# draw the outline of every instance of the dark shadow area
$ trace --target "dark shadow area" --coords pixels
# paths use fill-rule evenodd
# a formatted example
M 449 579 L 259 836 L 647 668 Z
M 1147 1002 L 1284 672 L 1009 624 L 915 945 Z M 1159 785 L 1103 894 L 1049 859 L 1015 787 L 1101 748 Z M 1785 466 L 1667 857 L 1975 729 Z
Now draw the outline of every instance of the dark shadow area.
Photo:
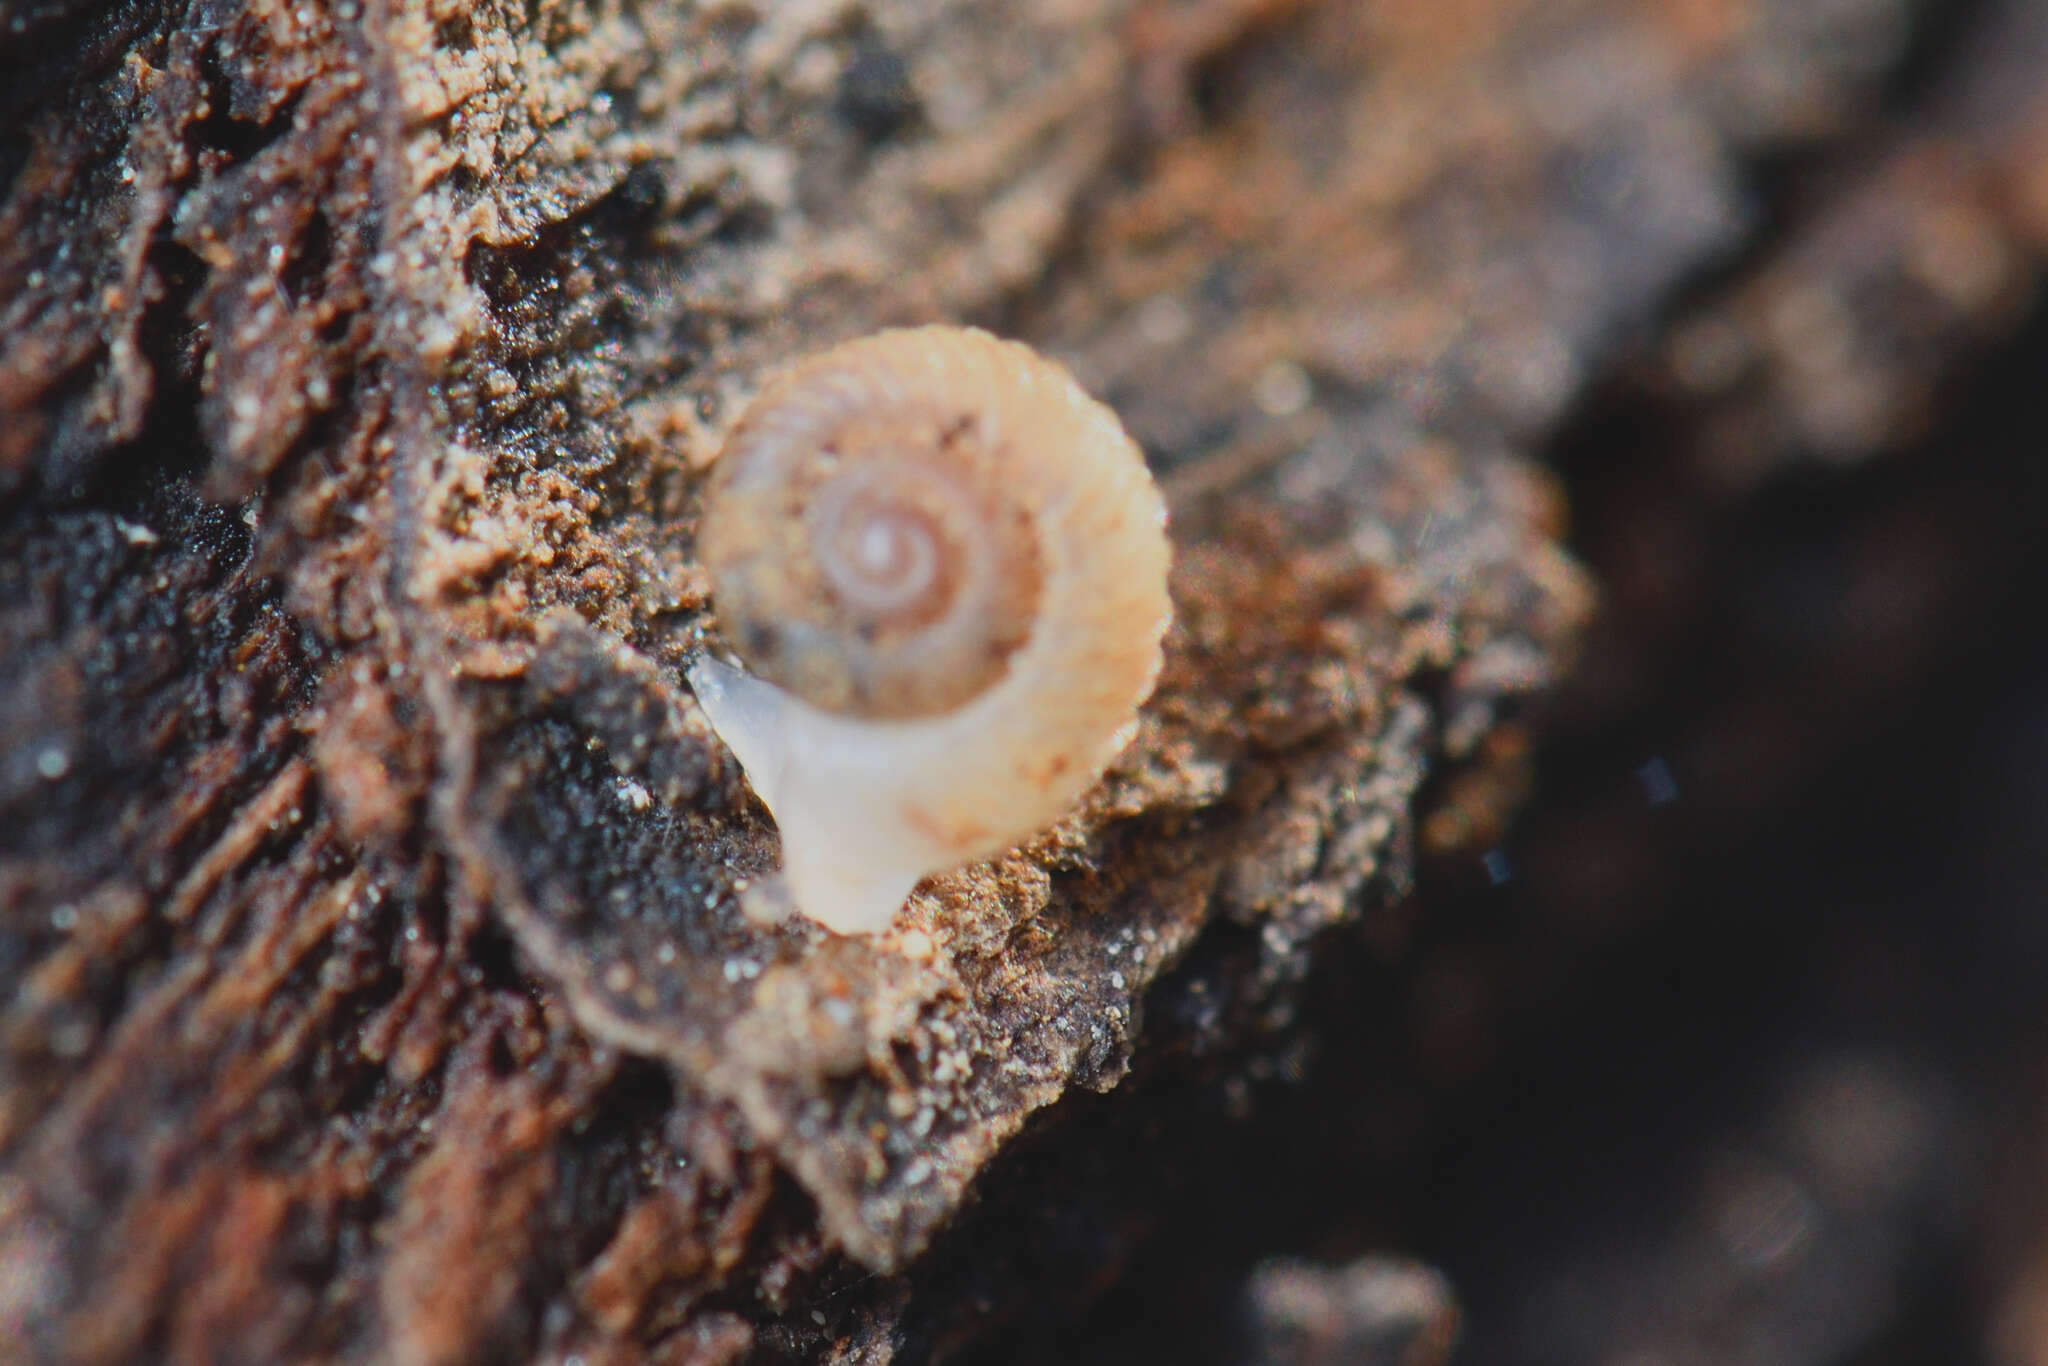
M 1421 942 L 1394 975 L 1360 943 L 1333 945 L 1317 968 L 1304 1017 L 1316 1045 L 1296 1080 L 1274 1059 L 1178 1086 L 1251 1116 L 1187 1163 L 1160 1137 L 1162 1224 L 1113 1291 L 1090 1308 L 1047 1304 L 1045 1319 L 978 1361 L 1223 1362 L 1239 1357 L 1243 1280 L 1264 1257 L 1342 1261 L 1374 1251 L 1419 1254 L 1450 1274 L 1467 1311 L 1459 1362 L 1541 1364 L 1629 1359 L 1628 1351 L 1842 1363 L 1985 1359 L 1979 1242 L 1986 1213 L 2026 1194 L 1996 1185 L 1987 1152 L 2037 1081 L 2048 959 L 2048 686 L 2038 604 L 2048 584 L 2047 325 L 2037 322 L 1958 394 L 1951 423 L 1915 450 L 1862 468 L 1793 471 L 1720 512 L 1689 492 L 1683 413 L 1613 392 L 1587 410 L 1553 454 L 1578 517 L 1577 549 L 1605 584 L 1607 609 L 1579 676 L 1556 697 L 1534 801 L 1505 848 L 1440 862 L 1425 873 Z M 1685 583 L 1632 584 L 1629 544 L 1646 521 L 1694 541 Z M 1105 1132 L 1101 1140 L 1138 1161 L 1137 1137 Z

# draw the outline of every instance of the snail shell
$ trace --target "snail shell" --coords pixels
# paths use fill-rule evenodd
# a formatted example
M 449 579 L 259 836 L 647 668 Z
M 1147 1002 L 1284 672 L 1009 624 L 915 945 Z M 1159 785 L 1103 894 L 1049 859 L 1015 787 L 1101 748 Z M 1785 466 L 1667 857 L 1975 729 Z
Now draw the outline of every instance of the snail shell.
M 748 672 L 703 655 L 687 671 L 702 706 L 778 823 L 789 899 L 809 917 L 843 934 L 883 931 L 919 879 L 1001 851 L 1067 812 L 1135 732 L 1137 710 L 1155 685 L 1170 609 L 1164 503 L 1137 450 L 1109 409 L 1088 396 L 1064 369 L 1022 346 L 970 328 L 930 327 L 877 333 L 811 357 L 771 381 L 732 429 L 713 472 L 699 543 L 724 631 Z

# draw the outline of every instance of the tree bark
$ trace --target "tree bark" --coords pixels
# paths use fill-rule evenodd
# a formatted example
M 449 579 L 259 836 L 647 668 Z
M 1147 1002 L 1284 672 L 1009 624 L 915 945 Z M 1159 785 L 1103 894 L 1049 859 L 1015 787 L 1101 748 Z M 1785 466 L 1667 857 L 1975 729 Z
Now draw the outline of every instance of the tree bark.
M 0 3 L 0 1202 L 0 1338 L 37 1363 L 911 1361 L 963 1351 L 1004 1316 L 1099 1277 L 1142 1240 L 1152 1212 L 1118 1188 L 1147 1145 L 1080 1151 L 1102 1106 L 1140 1128 L 1178 1081 L 1243 1077 L 1291 1047 L 1298 983 L 1333 930 L 1401 963 L 1417 848 L 1486 848 L 1529 783 L 1526 700 L 1565 670 L 1594 601 L 1539 454 L 1587 391 L 1678 316 L 1665 356 L 1716 419 L 1730 463 L 1881 449 L 1916 392 L 1854 346 L 1828 371 L 1773 304 L 1822 271 L 1916 288 L 1925 353 L 1948 359 L 2009 325 L 2048 231 L 2047 116 L 2022 100 L 1936 111 L 1891 139 L 1843 249 L 1822 225 L 1741 290 L 1689 311 L 1674 301 L 1758 240 L 1746 165 L 1861 128 L 1899 54 L 1890 3 L 1613 3 L 947 2 L 800 4 L 194 0 L 92 7 Z M 689 695 L 682 666 L 716 631 L 691 543 L 720 430 L 777 362 L 878 326 L 968 321 L 1032 341 L 1118 409 L 1168 489 L 1176 557 L 1167 669 L 1135 742 L 1074 816 L 1000 860 L 927 883 L 890 934 L 871 941 L 746 920 L 739 894 L 776 864 L 775 831 Z M 1914 205 L 2001 246 L 1997 279 L 1927 254 Z

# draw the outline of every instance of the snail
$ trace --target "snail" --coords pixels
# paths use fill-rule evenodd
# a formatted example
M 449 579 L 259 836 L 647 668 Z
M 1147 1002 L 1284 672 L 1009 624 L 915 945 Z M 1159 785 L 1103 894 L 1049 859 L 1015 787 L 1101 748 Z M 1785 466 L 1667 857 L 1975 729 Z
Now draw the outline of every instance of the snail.
M 933 326 L 880 332 L 812 355 L 770 381 L 727 435 L 707 489 L 698 547 L 725 637 L 746 669 L 700 654 L 686 674 L 710 721 L 775 819 L 782 839 L 785 898 L 812 919 L 841 934 L 885 931 L 920 879 L 999 853 L 1065 815 L 1136 732 L 1138 710 L 1155 686 L 1170 609 L 1164 502 L 1136 447 L 1110 409 L 1088 396 L 1065 369 L 1022 345 L 973 329 Z

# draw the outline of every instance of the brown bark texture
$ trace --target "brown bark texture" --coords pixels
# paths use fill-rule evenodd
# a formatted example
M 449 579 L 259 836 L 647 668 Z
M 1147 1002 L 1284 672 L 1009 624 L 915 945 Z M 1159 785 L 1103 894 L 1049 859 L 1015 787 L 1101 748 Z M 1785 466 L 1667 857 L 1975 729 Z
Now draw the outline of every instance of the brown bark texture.
M 1567 671 L 1596 603 L 1541 452 L 1594 386 L 1623 366 L 1688 406 L 1687 452 L 1728 503 L 1790 464 L 1881 456 L 1930 420 L 1946 376 L 2021 316 L 2048 236 L 2048 24 L 2038 3 L 1988 5 L 1995 39 L 1895 127 L 1875 117 L 1909 50 L 1913 12 L 1888 0 L 1327 0 L 757 0 L 305 0 L 0 0 L 0 1354 L 22 1363 L 912 1362 L 971 1353 L 1007 1319 L 1107 1285 L 1158 1215 L 1123 1178 L 1206 1141 L 1158 1096 L 1286 1068 L 1303 977 L 1335 937 L 1398 974 L 1413 939 L 1417 854 L 1488 847 L 1530 786 L 1530 699 Z M 776 834 L 682 679 L 717 627 L 691 547 L 720 432 L 777 363 L 880 326 L 967 321 L 1031 341 L 1118 410 L 1168 491 L 1177 616 L 1138 737 L 1074 815 L 1000 859 L 927 882 L 888 935 L 863 940 L 743 917 L 741 893 L 777 863 Z M 1755 168 L 1857 138 L 1869 149 L 1787 232 L 1767 233 Z M 1305 1270 L 1261 1281 L 1267 1301 L 1334 1306 L 1365 1283 Z M 1439 1359 L 1452 1315 L 1436 1301 L 1402 1330 Z

